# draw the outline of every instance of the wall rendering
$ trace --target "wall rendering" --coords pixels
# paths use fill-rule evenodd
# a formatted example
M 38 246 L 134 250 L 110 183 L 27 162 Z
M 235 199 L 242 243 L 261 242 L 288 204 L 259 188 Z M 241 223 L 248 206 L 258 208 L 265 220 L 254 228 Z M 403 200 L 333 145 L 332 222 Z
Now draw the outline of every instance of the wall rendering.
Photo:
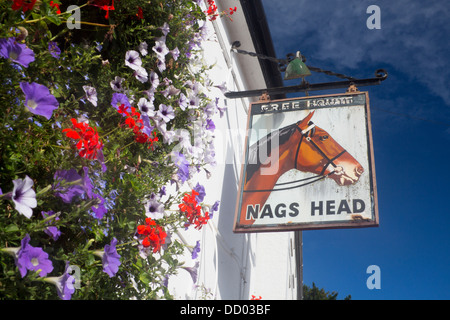
M 174 235 L 172 240 L 183 241 L 194 247 L 199 240 L 201 250 L 197 259 L 192 259 L 191 252 L 186 250 L 184 257 L 185 267 L 197 269 L 197 280 L 195 284 L 189 272 L 181 270 L 177 276 L 169 278 L 168 287 L 175 299 L 222 299 L 245 300 L 251 299 L 252 295 L 266 299 L 296 299 L 298 279 L 296 273 L 296 257 L 293 232 L 238 234 L 232 232 L 239 179 L 246 135 L 247 111 L 249 103 L 258 99 L 226 99 L 218 89 L 214 94 L 219 100 L 220 106 L 227 108 L 222 117 L 217 114 L 214 119 L 215 129 L 216 166 L 211 170 L 211 175 L 208 179 L 206 172 L 202 171 L 197 174 L 197 181 L 205 187 L 206 195 L 204 202 L 211 203 L 220 200 L 219 210 L 202 230 L 187 230 Z M 216 1 L 220 11 L 237 5 L 237 12 L 232 16 L 233 22 L 225 16 L 207 24 L 209 35 L 202 45 L 206 64 L 215 66 L 208 72 L 208 76 L 215 85 L 225 84 L 228 91 L 239 91 L 264 88 L 268 86 L 260 63 L 257 58 L 231 52 L 231 44 L 237 40 L 241 42 L 241 49 L 252 52 L 256 51 L 254 44 L 254 36 L 242 8 L 238 1 Z

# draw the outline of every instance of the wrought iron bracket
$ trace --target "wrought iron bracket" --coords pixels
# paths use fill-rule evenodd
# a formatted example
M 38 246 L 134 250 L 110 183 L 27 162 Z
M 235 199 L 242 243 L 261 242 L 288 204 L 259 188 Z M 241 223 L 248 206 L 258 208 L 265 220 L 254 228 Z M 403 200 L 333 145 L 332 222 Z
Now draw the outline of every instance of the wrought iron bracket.
M 312 71 L 338 77 L 342 79 L 347 79 L 344 81 L 340 81 L 321 83 L 310 83 L 302 79 L 302 84 L 283 87 L 275 87 L 271 88 L 242 91 L 231 91 L 224 93 L 225 97 L 230 99 L 257 96 L 260 96 L 264 94 L 271 95 L 283 94 L 299 92 L 304 92 L 315 91 L 348 88 L 361 87 L 365 86 L 378 85 L 387 78 L 388 74 L 386 70 L 382 69 L 375 70 L 375 78 L 359 79 L 330 71 L 329 71 L 307 65 L 308 68 Z M 240 45 L 239 41 L 235 41 L 232 45 L 231 51 L 241 54 L 245 54 L 262 59 L 266 59 L 279 64 L 278 65 L 279 72 L 282 72 L 286 70 L 287 63 L 291 61 L 295 55 L 293 54 L 288 54 L 286 59 L 280 59 L 238 49 Z M 303 55 L 302 59 L 305 63 L 306 59 Z

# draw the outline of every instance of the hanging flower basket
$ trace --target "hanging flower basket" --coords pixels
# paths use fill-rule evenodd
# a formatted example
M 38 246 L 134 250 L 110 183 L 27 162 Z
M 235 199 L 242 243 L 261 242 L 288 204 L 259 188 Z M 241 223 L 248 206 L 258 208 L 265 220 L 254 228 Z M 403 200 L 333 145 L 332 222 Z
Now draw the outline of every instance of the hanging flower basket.
M 171 0 L 166 1 L 114 0 L 60 1 L 40 0 L 8 0 L 0 2 L 0 71 L 2 75 L 0 90 L 0 261 L 0 296 L 9 299 L 89 299 L 172 298 L 167 289 L 167 280 L 181 270 L 194 271 L 184 266 L 177 258 L 185 249 L 195 245 L 196 259 L 201 244 L 186 244 L 172 239 L 173 234 L 186 228 L 200 229 L 211 220 L 220 203 L 215 199 L 207 199 L 207 193 L 198 181 L 193 191 L 197 172 L 209 172 L 208 167 L 214 163 L 214 148 L 210 133 L 214 131 L 214 118 L 222 116 L 224 110 L 215 98 L 214 87 L 207 78 L 205 66 L 194 72 L 189 66 L 201 56 L 201 44 L 207 35 L 206 24 L 214 8 L 201 7 L 199 1 Z M 194 140 L 201 143 L 201 148 L 193 148 Z

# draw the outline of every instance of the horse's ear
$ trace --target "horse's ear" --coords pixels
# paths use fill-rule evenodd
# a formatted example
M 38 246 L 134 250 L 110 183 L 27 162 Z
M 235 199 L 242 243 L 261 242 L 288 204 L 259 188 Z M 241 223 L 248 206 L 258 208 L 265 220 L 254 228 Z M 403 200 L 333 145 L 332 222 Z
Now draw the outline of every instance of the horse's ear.
M 309 121 L 310 121 L 313 116 L 315 111 L 313 111 L 309 113 L 304 119 L 299 122 L 298 123 L 299 128 L 303 130 L 307 128 L 308 126 Z

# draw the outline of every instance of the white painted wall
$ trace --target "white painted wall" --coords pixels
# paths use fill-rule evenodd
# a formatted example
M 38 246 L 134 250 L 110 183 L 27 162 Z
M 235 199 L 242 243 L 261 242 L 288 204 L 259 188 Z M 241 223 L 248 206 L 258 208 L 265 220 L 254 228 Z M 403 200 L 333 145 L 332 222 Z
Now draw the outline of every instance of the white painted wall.
M 193 267 L 198 260 L 199 266 L 197 283 L 194 284 L 189 273 L 181 269 L 178 275 L 169 279 L 169 289 L 176 299 L 223 299 L 248 300 L 254 295 L 263 299 L 296 299 L 297 281 L 295 266 L 294 233 L 270 233 L 236 234 L 232 232 L 235 210 L 235 206 L 244 147 L 247 121 L 247 109 L 251 100 L 247 99 L 225 99 L 218 89 L 216 93 L 220 99 L 220 103 L 227 106 L 227 111 L 221 119 L 218 115 L 214 119 L 216 127 L 216 154 L 217 164 L 208 180 L 204 172 L 199 173 L 195 180 L 205 186 L 206 194 L 204 202 L 213 204 L 216 200 L 220 200 L 219 212 L 215 214 L 212 220 L 200 231 L 194 229 L 182 232 L 182 239 L 194 247 L 197 240 L 201 240 L 201 252 L 197 260 L 193 261 L 187 249 L 183 260 L 188 267 Z M 255 52 L 242 9 L 238 6 L 237 13 L 233 15 L 233 22 L 225 17 L 207 23 L 212 35 L 203 45 L 205 61 L 209 64 L 214 63 L 214 67 L 208 75 L 216 85 L 225 82 L 229 91 L 239 91 L 266 87 L 258 60 L 252 57 L 231 53 L 231 43 L 236 40 L 241 41 L 241 49 Z M 235 7 L 240 2 L 229 1 L 216 1 L 222 8 Z

